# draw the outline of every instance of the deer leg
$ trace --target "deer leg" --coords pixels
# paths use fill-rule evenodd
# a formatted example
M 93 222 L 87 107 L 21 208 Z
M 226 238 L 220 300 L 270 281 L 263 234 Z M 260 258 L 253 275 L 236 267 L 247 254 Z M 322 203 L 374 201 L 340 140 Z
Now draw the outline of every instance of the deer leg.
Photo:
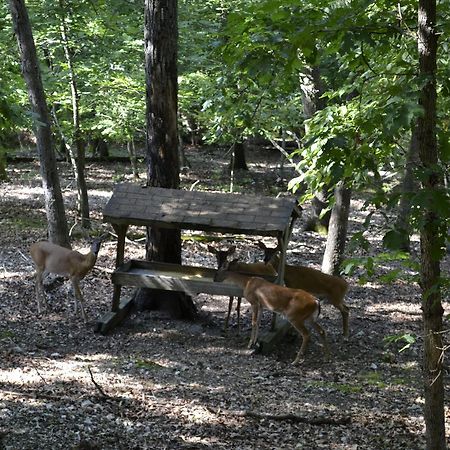
M 39 315 L 41 312 L 41 295 L 43 299 L 45 299 L 45 295 L 43 287 L 43 275 L 44 275 L 43 271 L 42 271 L 38 269 L 36 270 L 35 279 L 35 291 L 37 306 L 37 311 Z
M 76 299 L 75 302 L 75 310 L 77 313 L 77 302 L 79 303 L 83 319 L 86 324 L 87 320 L 87 319 L 84 308 L 84 299 L 81 292 L 79 285 L 79 281 L 76 277 L 71 278 L 71 279 Z
M 306 327 L 301 323 L 297 323 L 295 324 L 291 322 L 291 323 L 297 330 L 302 337 L 302 343 L 300 348 L 296 356 L 296 357 L 292 363 L 294 365 L 299 363 L 302 362 L 304 354 L 305 354 L 308 343 L 310 339 L 310 334 Z
M 349 310 L 348 306 L 344 303 L 343 302 L 340 309 L 341 313 L 343 322 L 343 335 L 346 337 L 350 336 L 349 335 Z
M 339 303 L 333 303 L 336 308 L 341 312 L 343 324 L 343 335 L 348 338 L 349 332 L 349 309 L 347 305 L 344 304 L 346 303 L 341 302 Z
M 238 334 L 240 334 L 241 327 L 240 322 L 240 313 L 241 299 L 242 301 L 241 297 L 238 297 L 237 300 L 236 313 L 237 311 L 237 322 Z
M 235 297 L 231 296 L 229 298 L 228 310 L 224 325 L 224 331 L 226 332 L 228 331 L 230 315 L 231 315 L 232 306 L 234 298 Z
M 348 306 L 344 303 L 343 298 L 339 296 L 340 297 L 334 298 L 329 298 L 330 302 L 333 306 L 339 310 L 342 316 L 343 326 L 343 335 L 348 338 L 349 332 L 349 310 Z
M 318 333 L 323 345 L 323 351 L 326 358 L 326 359 L 330 359 L 330 354 L 328 342 L 325 330 L 316 322 L 313 322 L 313 326 L 314 328 Z
M 249 348 L 256 344 L 258 336 L 259 330 L 259 326 L 261 318 L 261 314 L 262 310 L 261 306 L 259 302 L 252 305 L 252 328 L 251 337 L 249 342 L 248 347 Z

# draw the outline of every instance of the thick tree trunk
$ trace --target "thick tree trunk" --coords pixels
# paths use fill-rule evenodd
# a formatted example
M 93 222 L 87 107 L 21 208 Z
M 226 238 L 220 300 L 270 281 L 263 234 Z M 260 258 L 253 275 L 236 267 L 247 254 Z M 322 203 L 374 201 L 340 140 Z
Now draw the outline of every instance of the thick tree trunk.
M 345 249 L 347 233 L 348 218 L 349 214 L 351 195 L 351 189 L 345 186 L 344 182 L 340 182 L 336 187 L 335 192 L 335 203 L 333 207 L 330 219 L 329 229 L 325 251 L 322 264 L 322 271 L 332 275 L 339 275 L 341 263 L 342 263 Z
M 433 205 L 431 201 L 421 207 L 423 212 L 420 236 L 421 248 L 421 280 L 424 335 L 423 369 L 425 398 L 424 415 L 426 426 L 426 435 L 427 449 L 439 450 L 446 449 L 443 374 L 442 366 L 443 358 L 442 320 L 443 312 L 439 283 L 440 275 L 440 247 L 445 241 L 444 236 L 445 230 L 440 219 L 440 212 Z M 438 169 L 439 164 L 438 157 L 436 134 L 436 71 L 437 49 L 436 18 L 436 0 L 419 0 L 418 19 L 418 43 L 420 75 L 424 81 L 419 101 L 424 113 L 417 121 L 417 139 L 422 171 L 422 188 L 427 197 L 432 197 L 441 186 L 441 181 Z
M 179 189 L 179 165 L 177 119 L 177 41 L 178 37 L 177 14 L 177 1 L 171 0 L 145 0 L 145 27 L 144 31 L 145 49 L 147 121 L 146 151 L 147 161 L 147 185 Z M 171 230 L 153 227 L 148 229 L 147 236 L 146 258 L 152 260 L 181 264 L 181 230 Z M 152 308 L 164 308 L 169 302 L 173 305 L 170 309 L 175 315 L 188 318 L 193 315 L 194 307 L 191 298 L 179 293 L 161 292 L 158 297 L 154 291 L 144 293 L 141 289 L 139 304 L 143 297 L 151 298 Z
M 232 172 L 237 170 L 241 170 L 248 171 L 248 168 L 246 162 L 245 147 L 243 142 L 235 142 L 233 146 L 232 155 L 230 166 Z
M 62 15 L 61 20 L 61 35 L 64 52 L 69 71 L 70 82 L 72 102 L 73 122 L 73 144 L 70 148 L 70 155 L 77 187 L 78 199 L 78 208 L 81 218 L 81 224 L 83 228 L 90 228 L 88 192 L 85 175 L 85 144 L 82 138 L 80 124 L 79 97 L 76 74 L 74 69 L 72 51 L 69 44 L 68 33 L 65 14 L 65 5 L 64 0 L 59 0 Z M 77 153 L 73 152 L 73 145 Z
M 10 6 L 14 28 L 18 43 L 22 64 L 22 71 L 28 90 L 31 106 L 36 119 L 34 124 L 38 151 L 40 162 L 40 170 L 44 192 L 46 213 L 48 222 L 48 237 L 51 242 L 70 248 L 70 244 L 64 206 L 56 164 L 55 152 L 53 147 L 49 113 L 43 88 L 37 55 L 27 10 L 23 0 L 10 0 Z

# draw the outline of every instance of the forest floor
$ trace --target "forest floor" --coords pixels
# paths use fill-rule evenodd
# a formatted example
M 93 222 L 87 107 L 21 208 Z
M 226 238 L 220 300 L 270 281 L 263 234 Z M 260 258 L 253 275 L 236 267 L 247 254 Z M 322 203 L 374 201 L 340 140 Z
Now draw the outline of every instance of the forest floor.
M 200 316 L 195 322 L 172 320 L 160 312 L 136 312 L 108 336 L 93 333 L 96 321 L 110 308 L 112 293 L 110 274 L 114 267 L 115 245 L 113 238 L 103 245 L 95 268 L 82 283 L 89 321 L 87 325 L 74 312 L 69 284 L 55 281 L 47 286 L 47 308 L 37 315 L 34 294 L 33 266 L 28 252 L 31 243 L 45 238 L 45 215 L 37 163 L 10 163 L 8 170 L 10 181 L 0 184 L 0 449 L 246 449 L 331 449 L 335 450 L 424 449 L 423 389 L 420 365 L 422 348 L 420 294 L 417 285 L 399 278 L 389 285 L 374 279 L 361 286 L 356 277 L 348 277 L 351 286 L 346 300 L 350 308 L 350 337 L 344 341 L 339 311 L 324 304 L 320 321 L 328 334 L 333 358 L 326 362 L 314 333 L 303 365 L 291 366 L 298 347 L 298 338 L 288 339 L 269 355 L 254 354 L 245 348 L 251 328 L 248 303 L 242 302 L 242 331 L 238 335 L 235 313 L 227 336 L 222 330 L 229 298 L 200 294 L 195 300 Z M 206 190 L 226 190 L 229 183 L 224 154 L 210 149 L 189 149 L 187 155 L 193 167 L 183 170 L 182 187 Z M 236 185 L 240 192 L 275 195 L 287 185 L 277 172 L 278 155 L 268 149 L 248 152 L 249 172 L 238 177 Z M 115 163 L 88 163 L 88 183 L 94 228 L 101 229 L 102 210 L 111 195 L 114 182 L 131 179 L 129 166 Z M 288 262 L 320 267 L 326 239 L 315 233 L 302 231 L 303 218 L 297 222 L 288 251 Z M 215 266 L 215 260 L 200 237 L 183 232 L 183 261 L 190 265 Z M 74 225 L 75 185 L 68 165 L 60 162 L 61 181 L 70 225 Z M 240 255 L 251 260 L 261 256 L 254 238 L 214 236 L 221 248 L 237 241 Z M 144 256 L 144 229 L 131 228 L 125 256 L 139 258 Z M 367 212 L 358 196 L 352 202 L 349 236 L 361 230 Z M 418 340 L 409 348 L 399 353 L 404 341 L 388 345 L 385 337 L 410 333 Z M 381 252 L 381 236 L 376 226 L 365 233 L 371 245 L 368 255 Z M 76 225 L 73 229 L 73 248 L 87 251 L 89 244 Z M 396 263 L 387 261 L 379 269 L 386 274 Z M 450 263 L 447 257 L 442 270 L 448 273 Z M 271 315 L 265 315 L 263 327 L 268 327 Z M 449 373 L 444 374 L 448 398 Z M 419 244 L 416 237 L 413 244 L 416 256 Z M 450 431 L 450 413 L 447 409 L 447 427 Z

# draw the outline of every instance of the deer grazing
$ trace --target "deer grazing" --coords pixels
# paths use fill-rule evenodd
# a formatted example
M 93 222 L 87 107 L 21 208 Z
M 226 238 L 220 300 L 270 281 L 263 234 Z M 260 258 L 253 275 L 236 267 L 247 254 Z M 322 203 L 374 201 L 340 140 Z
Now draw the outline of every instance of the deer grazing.
M 264 263 L 243 263 L 236 260 L 231 263 L 230 270 L 247 274 L 267 276 L 276 276 L 277 274 L 273 267 Z M 228 257 L 234 254 L 237 246 L 231 246 L 226 250 L 218 250 L 212 246 L 208 245 L 208 251 L 216 256 L 218 269 L 224 265 L 228 261 Z M 230 296 L 227 315 L 225 320 L 224 329 L 226 332 L 228 329 L 229 321 L 234 300 L 234 296 Z M 240 315 L 241 297 L 238 297 L 236 309 L 237 315 L 237 320 L 238 334 L 240 331 Z
M 344 299 L 349 287 L 348 283 L 343 279 L 339 277 L 327 274 L 315 269 L 302 266 L 285 265 L 284 281 L 286 286 L 295 289 L 302 289 L 320 298 L 325 298 L 336 308 L 341 312 L 343 323 L 343 333 L 347 338 L 349 331 L 349 307 L 345 304 Z M 280 247 L 270 248 L 266 247 L 264 243 L 258 242 L 259 247 L 264 250 L 264 262 L 268 265 L 277 270 L 279 263 L 279 255 Z
M 277 285 L 259 277 L 246 275 L 231 270 L 237 264 L 236 260 L 230 262 L 225 261 L 216 273 L 214 280 L 220 282 L 228 279 L 243 289 L 243 295 L 250 304 L 252 309 L 252 330 L 248 348 L 252 347 L 257 342 L 262 310 L 265 308 L 284 315 L 302 337 L 302 343 L 293 364 L 300 363 L 305 353 L 310 337 L 310 333 L 304 323 L 309 322 L 318 333 L 322 341 L 325 355 L 330 355 L 325 331 L 317 322 L 320 311 L 320 302 L 308 292 L 298 289 L 293 289 Z
M 79 284 L 80 282 L 94 266 L 102 243 L 106 236 L 104 235 L 99 238 L 94 239 L 89 253 L 83 254 L 52 243 L 47 241 L 43 241 L 32 244 L 30 251 L 31 256 L 36 268 L 36 297 L 38 314 L 41 312 L 41 296 L 45 301 L 45 294 L 43 284 L 43 278 L 45 274 L 50 273 L 64 276 L 69 278 L 73 286 L 75 297 L 75 313 L 77 313 L 77 303 L 79 303 L 84 322 L 86 323 L 87 319 L 84 308 L 84 299 L 81 292 Z

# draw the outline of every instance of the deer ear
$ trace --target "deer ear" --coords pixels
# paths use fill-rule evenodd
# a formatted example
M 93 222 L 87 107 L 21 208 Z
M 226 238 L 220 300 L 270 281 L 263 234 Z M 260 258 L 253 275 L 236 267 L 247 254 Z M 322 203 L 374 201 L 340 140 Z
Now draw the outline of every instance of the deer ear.
M 235 245 L 231 246 L 230 246 L 227 252 L 228 255 L 231 255 L 235 253 L 236 247 Z
M 261 241 L 257 241 L 259 242 L 257 243 L 259 248 L 263 250 L 265 250 L 267 248 L 265 244 Z

